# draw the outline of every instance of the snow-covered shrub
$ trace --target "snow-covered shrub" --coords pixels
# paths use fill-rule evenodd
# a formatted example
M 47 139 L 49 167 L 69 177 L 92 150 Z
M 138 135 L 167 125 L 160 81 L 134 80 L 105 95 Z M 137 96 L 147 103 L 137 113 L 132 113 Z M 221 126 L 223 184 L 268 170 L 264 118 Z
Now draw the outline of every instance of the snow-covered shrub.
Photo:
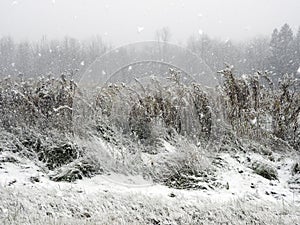
M 279 80 L 279 90 L 274 94 L 273 99 L 272 105 L 273 129 L 273 133 L 278 137 L 289 142 L 294 147 L 299 150 L 300 142 L 299 136 L 300 130 L 300 122 L 299 118 L 300 114 L 300 93 L 298 89 L 297 91 L 296 84 L 297 80 L 292 76 L 286 74 L 283 77 L 283 79 Z
M 95 123 L 94 129 L 96 130 L 97 134 L 97 136 L 99 136 L 105 140 L 106 141 L 115 145 L 118 145 L 119 141 L 119 140 L 116 139 L 116 131 L 112 128 L 108 122 L 103 119 L 100 119 L 96 120 L 96 125 Z
M 84 159 L 79 159 L 72 162 L 56 169 L 50 175 L 50 179 L 54 181 L 62 181 L 73 182 L 78 179 L 83 179 L 83 177 L 90 177 L 96 174 L 102 173 L 103 171 L 101 167 L 99 162 L 96 162 L 94 159 L 88 158 Z
M 293 164 L 292 169 L 292 175 L 299 174 L 300 174 L 300 162 L 297 162 Z
M 60 145 L 48 147 L 49 148 L 44 148 L 37 152 L 38 158 L 41 162 L 44 162 L 49 169 L 53 169 L 61 166 L 71 162 L 79 158 L 81 153 L 79 149 L 74 145 L 70 143 L 61 143 Z
M 267 179 L 272 180 L 277 180 L 278 178 L 278 174 L 276 170 L 276 169 L 269 165 L 265 163 L 257 161 L 256 161 L 252 164 L 252 168 L 255 173 Z
M 60 173 L 64 178 L 59 179 L 73 180 L 85 174 L 80 166 L 72 164 L 86 157 L 98 159 L 89 164 L 101 165 L 104 169 L 132 173 L 141 172 L 145 174 L 151 174 L 159 180 L 169 182 L 174 178 L 184 186 L 188 182 L 185 176 L 199 177 L 206 173 L 202 165 L 201 152 L 210 144 L 209 150 L 238 151 L 247 149 L 239 142 L 239 137 L 260 140 L 263 136 L 270 143 L 272 150 L 279 146 L 293 145 L 296 150 L 299 145 L 299 94 L 293 87 L 293 81 L 289 76 L 282 80 L 277 90 L 266 74 L 257 73 L 239 78 L 234 75 L 230 67 L 222 71 L 224 81 L 216 92 L 195 83 L 186 84 L 180 80 L 180 72 L 172 69 L 168 78 L 164 80 L 149 78 L 151 82 L 143 82 L 137 79 L 133 83 L 125 84 L 108 84 L 98 89 L 90 90 L 86 87 L 77 88 L 76 84 L 66 74 L 56 79 L 51 76 L 34 80 L 19 78 L 15 80 L 7 78 L 0 81 L 0 112 L 1 128 L 6 135 L 5 141 L 11 136 L 13 151 L 22 153 L 28 157 L 38 159 L 49 169 L 58 171 L 62 167 L 67 168 Z M 191 145 L 179 146 L 180 150 L 173 154 L 165 155 L 156 168 L 145 166 L 142 157 L 143 152 L 155 155 L 160 155 L 159 149 L 164 141 L 176 143 L 175 139 L 179 137 L 190 141 Z M 73 139 L 77 134 L 82 141 L 80 145 Z M 266 121 L 272 126 L 267 130 L 264 125 Z M 167 178 L 157 176 L 157 174 L 169 174 Z M 2 147 L 0 138 L 0 152 Z M 161 172 L 156 173 L 155 169 Z
M 136 79 L 134 84 L 110 84 L 100 89 L 96 97 L 95 110 L 101 118 L 104 116 L 113 124 L 125 134 L 136 138 L 140 141 L 147 145 L 156 145 L 158 139 L 163 137 L 155 134 L 160 133 L 165 138 L 169 138 L 176 133 L 182 135 L 191 137 L 197 140 L 202 139 L 209 139 L 212 129 L 212 118 L 211 101 L 208 95 L 202 86 L 198 84 L 187 85 L 180 82 L 180 73 L 174 70 L 170 70 L 171 77 L 167 80 L 163 82 L 157 80 L 153 78 L 150 83 L 143 83 Z M 164 134 L 155 130 L 158 126 L 166 132 Z
M 129 117 L 129 125 L 131 132 L 137 136 L 141 140 L 148 140 L 153 138 L 153 128 L 152 124 L 156 122 L 161 122 L 161 124 L 167 128 L 176 130 L 179 134 L 181 129 L 181 121 L 179 116 L 177 107 L 170 102 L 169 99 L 154 95 L 155 96 L 149 95 L 142 98 L 136 103 L 131 107 Z
M 171 145 L 166 141 L 164 145 L 168 146 L 166 152 L 162 151 L 155 155 L 151 157 L 151 169 L 150 174 L 154 181 L 162 183 L 170 187 L 181 189 L 210 189 L 209 185 L 219 185 L 213 182 L 214 178 L 214 171 L 211 165 L 211 161 L 209 158 L 210 153 L 205 149 L 198 147 L 191 143 L 185 138 L 177 137 L 175 142 Z
M 300 94 L 296 87 L 296 80 L 291 76 L 285 74 L 279 83 L 279 87 L 275 87 L 272 82 L 267 73 L 256 72 L 254 75 L 244 75 L 241 77 L 234 76 L 232 67 L 228 67 L 220 72 L 224 80 L 221 86 L 219 95 L 221 108 L 224 118 L 239 135 L 259 139 L 263 137 L 271 138 L 275 137 L 289 142 L 295 149 L 299 149 L 299 136 L 300 124 L 298 118 L 300 114 Z
M 44 130 L 48 128 L 55 128 L 63 131 L 70 130 L 72 123 L 72 110 L 73 98 L 75 91 L 76 85 L 71 79 L 67 79 L 66 75 L 62 74 L 61 77 L 56 79 L 50 75 L 47 77 L 41 77 L 35 80 L 30 79 L 25 80 L 21 77 L 17 79 L 13 79 L 9 77 L 2 80 L 0 80 L 0 119 L 5 129 L 9 130 L 13 127 L 17 127 L 28 126 L 38 128 Z

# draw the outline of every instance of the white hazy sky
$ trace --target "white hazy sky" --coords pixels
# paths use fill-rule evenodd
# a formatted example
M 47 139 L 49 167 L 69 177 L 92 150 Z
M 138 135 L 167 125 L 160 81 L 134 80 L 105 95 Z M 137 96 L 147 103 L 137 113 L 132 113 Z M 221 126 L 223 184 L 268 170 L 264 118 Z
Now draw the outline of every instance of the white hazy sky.
M 238 40 L 247 39 L 257 35 L 269 35 L 275 27 L 279 27 L 288 22 L 295 31 L 300 24 L 300 0 L 181 0 L 68 0 L 0 0 L 0 36 L 10 35 L 18 40 L 36 40 L 45 35 L 49 38 L 60 38 L 67 35 L 81 39 L 89 38 L 95 35 L 101 35 L 105 41 L 117 44 L 153 39 L 156 30 L 165 26 L 170 28 L 173 42 L 185 42 L 190 35 L 199 35 L 199 31 L 217 38 Z

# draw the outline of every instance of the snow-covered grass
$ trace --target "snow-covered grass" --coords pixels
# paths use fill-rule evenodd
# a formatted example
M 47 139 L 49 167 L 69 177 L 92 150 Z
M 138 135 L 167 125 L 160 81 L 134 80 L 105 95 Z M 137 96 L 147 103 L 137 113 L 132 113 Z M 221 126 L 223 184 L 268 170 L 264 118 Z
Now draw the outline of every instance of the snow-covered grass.
M 257 92 L 253 90 L 261 85 L 256 77 L 243 81 L 233 75 L 230 69 L 223 71 L 227 80 L 216 95 L 210 96 L 210 91 L 202 89 L 197 83 L 189 86 L 180 83 L 179 73 L 171 74 L 170 83 L 161 85 L 155 81 L 147 86 L 137 80 L 137 84 L 130 86 L 123 84 L 104 87 L 89 102 L 81 92 L 75 97 L 74 92 L 78 87 L 64 76 L 58 79 L 43 78 L 37 82 L 29 81 L 18 83 L 9 79 L 3 81 L 0 87 L 1 106 L 0 149 L 0 224 L 297 224 L 300 220 L 300 172 L 294 169 L 299 162 L 298 135 L 299 130 L 297 118 L 299 94 L 285 86 L 276 93 L 272 90 Z M 265 115 L 263 110 L 269 110 L 266 115 L 281 121 L 272 124 L 272 128 L 268 130 L 263 129 L 261 118 Z M 283 137 L 282 128 L 291 125 Z M 288 111 L 285 117 L 278 117 L 284 111 Z M 270 105 L 264 106 L 271 97 Z M 246 91 L 247 95 L 241 95 L 242 90 Z
M 184 191 L 173 190 L 158 186 L 153 190 L 150 188 L 135 189 L 115 187 L 111 185 L 102 187 L 93 192 L 88 192 L 79 185 L 66 185 L 62 184 L 55 187 L 39 187 L 35 186 L 29 187 L 9 188 L 0 186 L 0 195 L 1 199 L 0 206 L 0 220 L 2 224 L 297 224 L 300 220 L 300 208 L 283 200 L 275 202 L 267 201 L 258 198 L 254 196 L 246 196 L 243 198 L 233 197 L 229 200 L 224 201 L 216 200 L 212 200 L 208 194 L 205 198 L 202 193 L 188 193 Z M 222 199 L 222 195 L 217 196 Z
M 273 153 L 274 162 L 258 153 L 252 152 L 220 152 L 212 156 L 211 167 L 215 169 L 214 175 L 218 182 L 224 185 L 224 188 L 210 188 L 199 190 L 182 190 L 167 187 L 144 178 L 139 175 L 127 175 L 116 173 L 98 175 L 73 182 L 55 182 L 50 180 L 46 172 L 42 170 L 31 161 L 20 157 L 16 153 L 2 152 L 0 158 L 1 162 L 0 175 L 0 224 L 297 224 L 300 220 L 300 198 L 299 191 L 290 189 L 288 181 L 294 176 L 291 172 L 292 166 L 297 160 L 297 154 L 283 154 Z M 271 181 L 254 173 L 250 165 L 257 161 L 262 161 L 276 167 L 278 172 L 278 180 Z M 165 141 L 166 154 L 177 151 L 176 147 Z M 210 185 L 212 181 L 197 181 L 204 185 Z
M 72 185 L 68 184 L 56 184 L 52 186 L 48 184 L 44 186 L 25 186 L 16 188 L 12 187 L 11 188 L 0 186 L 0 192 L 1 200 L 0 207 L 1 213 L 0 221 L 4 224 L 203 224 L 298 224 L 300 217 L 300 212 L 299 208 L 292 204 L 281 201 L 273 202 L 260 199 L 255 197 L 246 196 L 243 198 L 236 197 L 226 200 L 212 200 L 208 194 L 205 198 L 204 193 L 174 190 L 159 186 L 142 188 L 132 188 L 120 187 L 115 185 L 107 185 L 102 181 L 97 190 L 90 191 L 90 184 L 86 190 L 81 184 L 85 182 L 84 179 L 81 183 Z M 217 196 L 222 199 L 222 195 L 216 193 Z

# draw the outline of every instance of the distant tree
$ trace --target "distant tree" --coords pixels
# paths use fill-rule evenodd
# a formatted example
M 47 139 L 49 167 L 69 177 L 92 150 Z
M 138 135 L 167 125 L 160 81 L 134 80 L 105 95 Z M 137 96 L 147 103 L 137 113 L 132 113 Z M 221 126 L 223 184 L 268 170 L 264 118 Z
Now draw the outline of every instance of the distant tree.
M 270 45 L 270 50 L 271 54 L 269 59 L 271 72 L 275 75 L 279 75 L 280 73 L 279 64 L 280 66 L 279 54 L 280 56 L 280 51 L 279 44 L 280 46 L 279 39 L 279 33 L 277 28 L 276 27 L 273 31 L 271 38 Z
M 15 61 L 15 44 L 12 38 L 10 37 L 2 37 L 0 41 L 0 74 L 4 76 L 10 75 L 14 75 L 16 74 Z
M 243 58 L 242 54 L 242 48 L 239 48 L 234 44 L 230 41 L 222 41 L 216 40 L 209 38 L 206 34 L 202 34 L 199 38 L 194 36 L 190 37 L 187 44 L 188 48 L 202 58 L 206 64 L 210 67 L 212 71 L 219 71 L 224 67 L 224 63 L 230 63 L 228 64 L 238 65 L 241 58 Z
M 34 75 L 46 75 L 52 71 L 49 71 L 50 64 L 49 61 L 49 45 L 48 40 L 46 36 L 43 36 L 41 40 L 34 45 L 34 54 L 33 52 L 34 58 Z
M 268 69 L 269 65 L 268 58 L 270 54 L 269 43 L 269 39 L 267 38 L 264 37 L 260 38 L 255 38 L 249 42 L 247 46 L 246 47 L 245 55 L 243 60 L 244 62 L 244 67 L 246 71 L 242 71 L 250 73 L 256 70 L 259 70 L 264 71 Z
M 157 30 L 155 36 L 156 36 L 156 40 L 159 42 L 166 42 L 170 41 L 171 37 L 171 33 L 169 28 L 168 27 L 164 27 L 161 29 Z
M 205 61 L 210 67 L 215 68 L 214 66 L 214 62 L 216 62 L 213 51 L 213 40 L 212 40 L 205 34 L 203 34 L 199 37 L 191 36 L 188 40 L 187 46 L 191 51 L 195 53 Z
M 17 45 L 15 60 L 15 66 L 17 70 L 17 72 L 26 76 L 32 76 L 33 68 L 33 52 L 31 47 L 29 43 L 27 42 L 22 42 Z
M 159 48 L 160 54 L 159 52 L 161 59 L 167 60 L 165 59 L 171 56 L 165 51 L 167 50 L 166 47 L 165 43 L 170 41 L 171 35 L 170 29 L 167 27 L 163 27 L 163 28 L 156 31 L 155 35 L 155 39 L 157 40 Z M 161 44 L 162 42 L 162 46 Z
M 59 74 L 63 71 L 61 71 L 61 67 L 63 64 L 63 55 L 60 41 L 56 40 L 51 40 L 48 45 L 47 59 L 48 63 L 48 69 L 51 73 L 55 74 Z M 45 53 L 46 55 L 46 52 Z
M 292 30 L 288 24 L 285 24 L 281 29 L 279 35 L 278 35 L 280 43 L 280 47 L 282 54 L 281 58 L 283 65 L 283 72 L 291 73 L 295 73 L 295 64 L 293 44 L 293 39 L 294 39 Z
M 85 47 L 84 46 L 85 52 L 83 53 L 87 56 L 85 57 L 87 61 L 86 63 L 92 63 L 95 59 L 103 54 L 107 49 L 104 43 L 103 42 L 102 38 L 99 36 L 97 36 L 84 43 Z
M 293 34 L 292 30 L 288 24 L 284 24 L 279 31 L 276 28 L 273 32 L 270 44 L 271 55 L 270 58 L 271 69 L 276 77 L 280 78 L 283 74 L 288 73 L 295 73 L 296 69 L 296 63 L 294 51 L 293 46 Z
M 294 50 L 294 55 L 296 67 L 297 71 L 300 67 L 300 28 L 299 26 L 298 31 L 294 40 L 294 46 L 293 44 Z

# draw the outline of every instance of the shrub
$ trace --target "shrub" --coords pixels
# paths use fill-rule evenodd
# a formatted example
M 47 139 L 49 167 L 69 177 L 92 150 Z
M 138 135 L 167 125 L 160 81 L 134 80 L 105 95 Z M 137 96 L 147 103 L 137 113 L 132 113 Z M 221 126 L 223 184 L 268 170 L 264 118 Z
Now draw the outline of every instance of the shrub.
M 276 169 L 269 165 L 268 164 L 256 161 L 252 164 L 252 168 L 256 174 L 257 174 L 267 179 L 272 180 L 277 180 L 278 178 L 278 174 L 276 170 Z
M 109 84 L 108 86 L 101 88 L 96 98 L 95 108 L 97 112 L 100 112 L 99 116 L 104 116 L 119 129 L 131 136 L 136 137 L 145 144 L 154 145 L 157 141 L 155 127 L 159 126 L 167 131 L 167 136 L 171 136 L 175 133 L 199 139 L 208 139 L 212 131 L 212 113 L 210 101 L 207 94 L 202 86 L 198 84 L 187 85 L 180 82 L 180 73 L 175 70 L 170 70 L 170 78 L 164 82 L 153 79 L 150 83 L 142 83 L 136 79 L 134 84 Z
M 220 105 L 221 103 L 224 118 L 238 134 L 259 139 L 263 137 L 272 137 L 272 135 L 276 137 L 289 142 L 295 149 L 299 149 L 299 139 L 300 125 L 299 121 L 300 111 L 300 94 L 297 88 L 296 79 L 286 73 L 280 81 L 278 87 L 274 86 L 267 73 L 256 72 L 254 75 L 245 75 L 238 77 L 234 75 L 232 67 L 227 66 L 227 68 L 219 72 L 223 78 L 223 82 L 220 88 Z
M 294 175 L 300 173 L 300 163 L 298 162 L 297 162 L 293 164 L 292 169 L 292 175 Z
M 99 162 L 95 162 L 94 160 L 90 159 L 78 159 L 80 160 L 76 160 L 57 169 L 53 172 L 50 175 L 50 179 L 57 182 L 62 181 L 73 182 L 78 179 L 83 179 L 83 177 L 90 177 L 96 174 L 102 173 L 103 171 L 99 164 Z
M 10 130 L 14 127 L 22 127 L 26 126 L 38 128 L 42 130 L 48 127 L 53 128 L 55 127 L 62 131 L 66 131 L 71 129 L 72 121 L 72 109 L 73 99 L 76 87 L 76 85 L 72 79 L 66 79 L 66 75 L 62 73 L 61 77 L 56 79 L 50 75 L 47 77 L 41 77 L 36 80 L 29 79 L 25 81 L 21 78 L 14 80 L 10 77 L 0 80 L 0 119 L 5 129 Z

